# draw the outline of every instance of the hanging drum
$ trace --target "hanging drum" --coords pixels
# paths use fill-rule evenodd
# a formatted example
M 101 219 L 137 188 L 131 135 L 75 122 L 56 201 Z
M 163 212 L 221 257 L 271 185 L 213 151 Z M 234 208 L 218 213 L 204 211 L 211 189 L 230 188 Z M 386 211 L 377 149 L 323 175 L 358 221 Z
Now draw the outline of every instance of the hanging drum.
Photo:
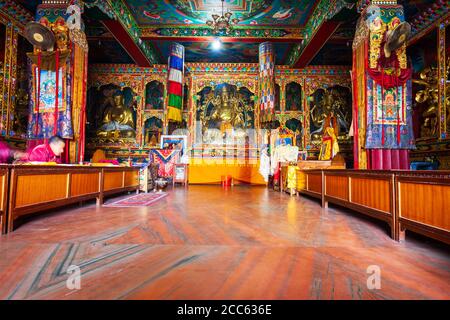
M 53 50 L 55 42 L 55 37 L 53 32 L 47 27 L 37 22 L 31 22 L 26 25 L 25 30 L 25 36 L 28 41 L 34 46 L 42 51 L 49 51 Z

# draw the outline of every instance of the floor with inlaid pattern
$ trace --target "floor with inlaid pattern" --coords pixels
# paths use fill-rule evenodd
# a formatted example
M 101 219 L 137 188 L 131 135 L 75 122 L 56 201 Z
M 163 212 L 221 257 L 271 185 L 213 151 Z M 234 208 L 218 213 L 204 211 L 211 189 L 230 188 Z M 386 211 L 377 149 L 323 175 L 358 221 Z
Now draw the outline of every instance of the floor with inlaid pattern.
M 169 196 L 149 207 L 131 208 L 99 208 L 92 203 L 34 216 L 23 223 L 12 233 L 0 237 L 0 299 L 450 299 L 450 251 L 448 246 L 420 237 L 406 235 L 406 242 L 398 243 L 392 240 L 385 225 L 364 216 L 334 207 L 322 209 L 318 201 L 303 197 L 293 197 L 261 187 L 238 187 L 223 189 L 219 186 L 190 186 L 186 188 L 168 189 Z M 77 282 L 68 271 L 69 266 L 76 266 L 80 272 L 80 289 L 68 289 Z

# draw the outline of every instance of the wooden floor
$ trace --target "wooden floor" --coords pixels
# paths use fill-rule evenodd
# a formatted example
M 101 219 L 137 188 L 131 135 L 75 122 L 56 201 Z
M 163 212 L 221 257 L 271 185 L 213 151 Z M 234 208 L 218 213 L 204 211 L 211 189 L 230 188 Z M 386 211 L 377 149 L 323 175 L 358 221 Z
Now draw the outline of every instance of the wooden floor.
M 0 299 L 450 299 L 450 251 L 448 246 L 423 239 L 408 238 L 406 243 L 396 243 L 388 236 L 387 227 L 370 219 L 335 208 L 322 209 L 317 201 L 301 197 L 293 197 L 258 187 L 237 187 L 225 191 L 219 186 L 191 186 L 186 190 L 182 188 L 169 189 L 169 196 L 152 206 L 145 208 L 97 208 L 92 204 L 38 216 L 18 227 L 16 231 L 0 238 Z M 69 265 L 77 265 L 81 270 L 81 290 L 69 290 L 66 286 Z M 372 265 L 380 266 L 381 274 L 381 289 L 369 290 L 367 286 L 367 268 Z

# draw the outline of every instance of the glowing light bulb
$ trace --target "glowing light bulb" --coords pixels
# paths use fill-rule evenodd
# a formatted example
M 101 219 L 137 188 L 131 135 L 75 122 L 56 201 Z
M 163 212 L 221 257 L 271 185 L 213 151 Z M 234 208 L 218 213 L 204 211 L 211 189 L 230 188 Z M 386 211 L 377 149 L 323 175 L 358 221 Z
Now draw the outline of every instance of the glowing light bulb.
M 220 50 L 222 46 L 222 44 L 220 40 L 219 39 L 215 39 L 212 43 L 212 46 L 213 50 Z

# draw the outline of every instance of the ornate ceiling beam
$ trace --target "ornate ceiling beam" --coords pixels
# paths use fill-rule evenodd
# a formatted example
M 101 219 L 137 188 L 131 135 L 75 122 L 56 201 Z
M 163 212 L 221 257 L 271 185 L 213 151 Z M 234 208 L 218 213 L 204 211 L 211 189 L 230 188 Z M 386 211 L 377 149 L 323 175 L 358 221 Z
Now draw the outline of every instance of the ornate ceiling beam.
M 437 25 L 449 18 L 450 18 L 450 9 L 448 5 L 448 0 L 439 0 L 426 11 L 420 13 L 413 21 L 409 21 L 412 27 L 412 34 L 408 44 L 412 44 L 426 34 Z
M 355 1 L 347 0 L 320 0 L 309 18 L 305 28 L 302 41 L 293 47 L 288 57 L 287 62 L 288 65 L 301 68 L 306 66 L 310 62 L 336 30 L 341 22 L 337 21 L 331 21 L 333 17 L 345 8 L 349 9 L 353 7 Z
M 128 8 L 124 3 L 123 0 L 93 0 L 84 4 L 89 8 L 96 7 L 98 8 L 110 18 L 110 19 L 101 21 L 120 43 L 130 56 L 139 66 L 146 67 L 158 63 L 158 56 L 150 43 L 142 41 L 141 36 L 141 31 L 133 16 Z
M 19 4 L 12 0 L 2 0 L 0 3 L 0 14 L 4 15 L 10 19 L 14 20 L 21 29 L 23 29 L 25 25 L 29 22 L 34 21 L 33 15 Z
M 144 27 L 140 30 L 142 31 L 141 37 L 146 40 L 160 40 L 167 39 L 180 41 L 180 38 L 185 38 L 194 39 L 198 38 L 202 41 L 209 40 L 220 36 L 221 40 L 234 38 L 238 41 L 253 40 L 263 40 L 267 41 L 269 38 L 271 41 L 284 40 L 302 40 L 303 28 L 287 28 L 242 26 L 234 27 L 230 34 L 221 33 L 215 34 L 212 28 L 203 25 L 187 26 L 173 26 Z

